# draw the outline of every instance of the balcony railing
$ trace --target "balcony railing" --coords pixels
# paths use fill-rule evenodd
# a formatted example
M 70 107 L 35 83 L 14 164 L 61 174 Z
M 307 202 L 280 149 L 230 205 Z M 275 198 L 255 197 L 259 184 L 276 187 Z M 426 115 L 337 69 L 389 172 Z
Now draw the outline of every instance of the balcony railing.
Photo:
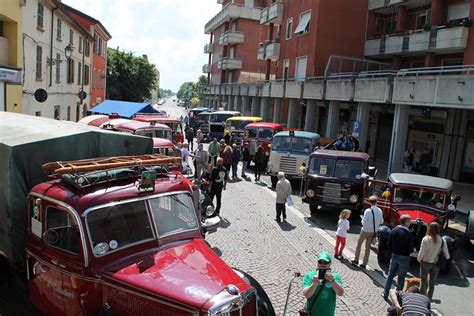
M 434 52 L 459 52 L 464 50 L 467 46 L 467 41 L 469 33 L 469 28 L 465 26 L 446 27 L 442 27 L 428 31 L 421 30 L 411 31 L 406 35 L 385 37 L 374 39 L 369 39 L 365 41 L 365 46 L 364 50 L 365 56 L 384 56 L 396 54 L 400 55 L 417 53 Z
M 222 33 L 219 38 L 219 44 L 222 45 L 231 45 L 241 43 L 245 42 L 244 41 L 244 34 L 243 32 L 235 31 L 227 31 L 223 33 Z
M 211 73 L 212 67 L 210 64 L 204 64 L 202 68 L 202 72 L 205 73 Z
M 265 60 L 269 59 L 273 60 L 277 60 L 279 59 L 280 51 L 280 43 L 278 42 L 268 42 L 270 43 L 265 43 L 259 47 L 257 54 L 257 59 L 260 60 Z
M 370 10 L 368 11 L 375 10 L 387 7 L 395 6 L 401 4 L 403 4 L 411 1 L 412 2 L 411 0 L 369 0 L 368 9 Z
M 283 3 L 279 0 L 278 1 L 274 3 L 270 6 L 263 9 L 262 10 L 260 16 L 260 24 L 264 25 L 266 24 L 273 23 L 279 26 L 282 22 L 283 10 Z
M 230 3 L 223 7 L 221 11 L 212 18 L 205 26 L 205 33 L 209 34 L 214 31 L 224 23 L 233 19 L 241 18 L 259 21 L 261 9 L 253 7 L 254 8 L 249 8 L 242 5 L 234 4 L 235 3 Z
M 212 45 L 211 43 L 207 43 L 206 45 L 205 43 L 203 50 L 205 54 L 213 53 L 212 52 Z
M 222 70 L 226 70 L 241 69 L 242 67 L 242 63 L 243 63 L 242 59 L 238 58 L 236 58 L 226 57 L 218 61 L 218 69 Z
M 4 37 L 0 37 L 0 65 L 8 65 L 10 64 L 9 59 L 9 43 L 8 39 Z

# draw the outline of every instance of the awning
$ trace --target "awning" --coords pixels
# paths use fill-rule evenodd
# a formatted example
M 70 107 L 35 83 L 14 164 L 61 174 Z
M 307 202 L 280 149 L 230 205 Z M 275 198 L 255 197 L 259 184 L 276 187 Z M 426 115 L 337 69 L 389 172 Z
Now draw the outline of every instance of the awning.
M 300 20 L 298 25 L 294 32 L 295 34 L 304 32 L 305 30 L 308 26 L 311 19 L 311 12 L 308 12 L 300 16 Z
M 88 111 L 87 110 L 88 114 L 100 114 L 109 115 L 113 113 L 117 113 L 120 117 L 125 118 L 131 118 L 140 113 L 160 113 L 160 111 L 156 110 L 153 106 L 147 103 L 128 102 L 124 101 L 106 100 L 101 103 Z

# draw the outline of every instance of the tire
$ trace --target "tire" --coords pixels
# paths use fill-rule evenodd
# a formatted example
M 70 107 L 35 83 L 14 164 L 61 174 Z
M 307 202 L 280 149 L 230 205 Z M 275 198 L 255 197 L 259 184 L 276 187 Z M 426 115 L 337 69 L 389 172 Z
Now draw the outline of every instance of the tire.
M 316 214 L 318 210 L 318 205 L 311 205 L 310 203 L 309 207 L 311 215 Z
M 271 184 L 272 188 L 276 188 L 276 183 L 277 185 L 278 180 L 276 176 L 271 176 Z
M 389 253 L 387 246 L 387 242 L 385 239 L 381 238 L 380 238 L 378 242 L 377 253 L 377 259 L 379 263 L 386 263 L 389 261 L 389 257 L 388 253 Z

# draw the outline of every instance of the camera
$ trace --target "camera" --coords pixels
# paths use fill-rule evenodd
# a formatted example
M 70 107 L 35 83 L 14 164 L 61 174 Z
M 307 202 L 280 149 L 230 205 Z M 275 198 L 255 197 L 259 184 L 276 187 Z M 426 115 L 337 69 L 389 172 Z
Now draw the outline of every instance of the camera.
M 325 279 L 325 275 L 327 271 L 327 269 L 319 269 L 318 272 L 318 278 L 319 280 L 323 280 Z

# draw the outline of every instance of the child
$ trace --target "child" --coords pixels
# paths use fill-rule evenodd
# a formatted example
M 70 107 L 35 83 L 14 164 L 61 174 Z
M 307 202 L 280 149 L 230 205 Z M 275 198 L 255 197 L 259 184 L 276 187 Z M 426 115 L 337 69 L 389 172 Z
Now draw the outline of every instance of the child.
M 336 243 L 334 253 L 334 257 L 341 260 L 343 259 L 342 253 L 344 249 L 346 241 L 347 232 L 350 228 L 350 224 L 348 220 L 350 216 L 351 212 L 349 209 L 345 209 L 340 213 L 339 220 L 337 225 L 336 238 Z

